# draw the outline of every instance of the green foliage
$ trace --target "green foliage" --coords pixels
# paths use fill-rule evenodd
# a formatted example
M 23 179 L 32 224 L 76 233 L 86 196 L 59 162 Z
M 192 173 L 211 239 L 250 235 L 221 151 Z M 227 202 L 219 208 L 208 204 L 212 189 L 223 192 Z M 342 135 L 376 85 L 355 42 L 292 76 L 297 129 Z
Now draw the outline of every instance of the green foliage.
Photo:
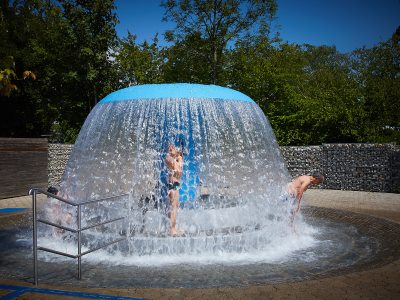
M 207 42 L 202 39 L 200 33 L 196 32 L 187 36 L 184 40 L 177 42 L 168 49 L 167 49 L 166 54 L 167 60 L 163 68 L 164 76 L 166 82 L 182 82 L 201 83 L 205 84 L 210 83 L 210 81 L 212 70 L 211 64 L 204 62 L 207 62 L 208 47 Z
M 365 132 L 364 140 L 371 142 L 395 142 L 400 143 L 400 116 L 399 112 L 400 102 L 400 47 L 398 38 L 395 33 L 392 39 L 381 43 L 369 49 L 360 49 L 354 52 L 353 60 L 354 68 L 357 72 L 359 84 L 362 90 L 364 106 L 364 110 L 366 115 Z M 399 27 L 396 32 L 400 32 Z
M 275 46 L 266 38 L 261 37 L 250 42 L 240 42 L 232 53 L 232 78 L 234 82 L 233 86 L 249 95 L 255 100 L 268 116 L 280 144 L 285 145 L 318 144 L 326 142 L 356 142 L 359 136 L 363 115 L 360 90 L 350 71 L 347 55 L 338 54 L 334 47 L 320 47 L 291 45 L 279 43 Z
M 316 143 L 353 142 L 357 142 L 361 134 L 360 130 L 364 120 L 364 114 L 362 108 L 362 94 L 350 67 L 349 57 L 346 55 L 338 53 L 334 47 L 319 47 L 307 46 L 305 53 L 306 59 L 304 93 L 305 97 L 301 103 L 304 108 L 305 128 L 309 130 L 309 138 L 308 143 Z
M 116 60 L 116 66 L 118 70 L 119 83 L 121 87 L 127 87 L 125 86 L 152 83 L 160 83 L 162 80 L 162 67 L 164 63 L 163 50 L 158 45 L 157 35 L 151 44 L 144 42 L 140 45 L 136 45 L 136 36 L 128 32 L 128 36 L 126 38 L 122 39 L 117 49 Z
M 137 43 L 135 34 L 129 33 L 122 41 L 116 37 L 115 28 L 118 21 L 113 0 L 62 0 L 58 1 L 36 0 L 0 1 L 0 100 L 2 107 L 0 114 L 0 136 L 31 137 L 50 134 L 54 142 L 74 142 L 84 120 L 96 103 L 111 91 L 131 85 L 167 82 L 215 83 L 233 88 L 243 92 L 255 100 L 267 116 L 281 145 L 298 145 L 340 142 L 400 142 L 400 29 L 396 30 L 392 38 L 369 49 L 359 49 L 350 54 L 339 53 L 335 47 L 289 44 L 270 37 L 268 23 L 276 15 L 276 0 L 220 0 L 173 0 L 163 1 L 166 19 L 174 21 L 177 28 L 164 34 L 170 43 L 168 47 L 160 47 L 157 36 L 150 42 Z
M 22 75 L 22 78 L 18 78 L 16 73 L 14 71 L 14 65 L 15 65 L 12 57 L 6 57 L 2 59 L 0 64 L 4 66 L 4 65 L 9 66 L 9 68 L 1 69 L 0 70 L 0 96 L 5 96 L 9 97 L 13 91 L 17 90 L 16 80 L 24 80 L 29 79 L 36 80 L 36 75 L 31 71 L 27 71 L 29 70 L 24 71 Z
M 166 10 L 164 20 L 170 20 L 176 22 L 176 29 L 166 32 L 165 36 L 167 40 L 176 44 L 170 50 L 172 60 L 176 61 L 178 56 L 183 52 L 187 50 L 192 50 L 194 62 L 203 62 L 195 66 L 199 67 L 206 62 L 211 70 L 208 79 L 208 83 L 221 84 L 221 72 L 223 72 L 225 60 L 224 53 L 227 49 L 228 42 L 233 42 L 252 30 L 266 30 L 268 22 L 275 14 L 277 6 L 275 0 L 246 0 L 238 1 L 222 0 L 218 1 L 212 0 L 168 0 L 162 1 L 162 5 Z M 179 73 L 186 64 L 179 64 L 175 71 Z M 192 75 L 192 63 L 188 68 L 183 71 Z M 172 63 L 169 68 L 174 67 Z
M 1 98 L 4 109 L 1 114 L 0 134 L 4 136 L 37 136 L 50 133 L 54 121 L 64 125 L 65 135 L 61 135 L 60 141 L 73 140 L 73 132 L 78 132 L 82 123 L 93 106 L 105 95 L 115 89 L 115 84 L 116 75 L 113 71 L 112 63 L 109 58 L 109 50 L 116 46 L 117 40 L 115 30 L 115 25 L 117 21 L 114 11 L 114 5 L 112 0 L 102 1 L 61 0 L 56 2 L 43 0 L 23 0 L 19 1 L 3 1 L 1 22 L 4 29 L 1 34 L 5 42 L 0 47 L 0 57 L 13 56 L 15 60 L 15 68 L 17 75 L 30 68 L 38 76 L 36 82 L 23 82 L 9 98 Z
M 0 70 L 0 96 L 5 96 L 9 97 L 12 91 L 17 89 L 17 87 L 13 82 L 17 77 L 15 73 L 12 69 L 7 69 L 7 68 L 3 70 Z

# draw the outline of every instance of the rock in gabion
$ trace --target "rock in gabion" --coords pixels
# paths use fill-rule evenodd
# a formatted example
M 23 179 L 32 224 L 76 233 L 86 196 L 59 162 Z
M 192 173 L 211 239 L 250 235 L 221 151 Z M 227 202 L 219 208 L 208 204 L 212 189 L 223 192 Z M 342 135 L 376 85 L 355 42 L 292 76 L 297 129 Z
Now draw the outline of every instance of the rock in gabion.
M 60 184 L 63 173 L 73 147 L 73 145 L 69 144 L 55 144 L 49 143 L 48 146 L 48 186 L 57 186 Z
M 287 165 L 287 167 L 292 177 L 295 177 L 306 174 L 319 173 L 324 173 L 323 166 L 323 154 L 321 146 L 281 146 L 280 149 L 283 157 Z

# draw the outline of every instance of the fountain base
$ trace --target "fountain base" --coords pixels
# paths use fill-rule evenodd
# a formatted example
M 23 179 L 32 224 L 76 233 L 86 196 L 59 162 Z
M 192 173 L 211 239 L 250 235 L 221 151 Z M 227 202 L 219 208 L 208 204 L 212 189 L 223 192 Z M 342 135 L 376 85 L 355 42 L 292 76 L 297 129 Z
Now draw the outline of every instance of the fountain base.
M 299 281 L 340 275 L 385 265 L 400 258 L 400 243 L 398 239 L 400 232 L 400 224 L 365 215 L 325 208 L 307 207 L 302 211 L 306 222 L 321 228 L 316 235 L 318 243 L 312 247 L 292 253 L 289 257 L 273 262 L 264 262 L 258 258 L 229 262 L 230 261 L 216 263 L 210 258 L 200 263 L 181 263 L 179 256 L 171 258 L 171 263 L 158 266 L 143 263 L 139 266 L 133 263 L 126 265 L 113 261 L 93 262 L 92 254 L 83 259 L 83 277 L 81 281 L 76 281 L 76 262 L 72 260 L 58 260 L 54 256 L 54 261 L 44 260 L 39 255 L 39 278 L 42 283 L 95 287 L 127 287 L 178 288 L 242 287 L 261 284 Z M 3 279 L 13 279 L 31 282 L 33 273 L 31 265 L 31 248 L 28 239 L 20 239 L 30 233 L 30 218 L 28 214 L 4 218 L 0 233 L 2 242 L 0 248 L 0 270 Z

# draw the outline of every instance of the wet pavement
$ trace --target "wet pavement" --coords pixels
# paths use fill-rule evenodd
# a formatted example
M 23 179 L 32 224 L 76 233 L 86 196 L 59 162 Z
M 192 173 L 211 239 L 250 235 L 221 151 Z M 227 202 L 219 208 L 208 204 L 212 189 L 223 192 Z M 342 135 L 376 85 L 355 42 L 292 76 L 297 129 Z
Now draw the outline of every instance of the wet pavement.
M 340 238 L 352 244 L 351 251 L 345 251 L 326 260 L 324 265 L 305 264 L 298 269 L 276 272 L 281 275 L 271 279 L 266 270 L 271 270 L 271 266 L 259 265 L 246 269 L 238 270 L 237 274 L 247 274 L 247 276 L 236 276 L 234 268 L 224 268 L 216 273 L 206 269 L 202 270 L 207 280 L 195 277 L 185 283 L 184 279 L 190 276 L 184 268 L 173 269 L 160 276 L 163 280 L 157 280 L 154 273 L 146 274 L 148 285 L 140 284 L 140 280 L 134 278 L 127 272 L 123 284 L 118 285 L 115 281 L 111 286 L 108 281 L 117 270 L 110 270 L 109 275 L 105 276 L 94 267 L 84 266 L 84 279 L 80 282 L 72 279 L 76 273 L 74 265 L 65 268 L 56 264 L 49 264 L 48 274 L 41 274 L 42 285 L 51 284 L 52 288 L 76 289 L 88 291 L 85 287 L 93 287 L 89 290 L 108 294 L 161 299 L 241 299 L 245 297 L 253 299 L 272 299 L 276 298 L 291 299 L 336 299 L 340 298 L 355 299 L 397 299 L 400 295 L 400 289 L 398 283 L 400 279 L 399 256 L 399 226 L 393 222 L 400 222 L 400 194 L 333 191 L 329 190 L 308 190 L 305 196 L 305 205 L 330 207 L 336 209 L 320 209 L 312 207 L 304 210 L 305 217 L 312 216 L 312 221 L 325 223 L 327 231 L 331 230 L 326 239 L 338 238 L 339 234 L 335 231 L 337 223 L 350 231 Z M 29 285 L 30 278 L 28 265 L 23 276 L 1 276 L 0 283 L 13 283 Z M 334 268 L 328 266 L 337 266 L 343 258 L 357 263 Z M 54 274 L 64 274 L 64 281 L 54 280 Z M 361 240 L 349 238 L 356 230 Z M 53 299 L 54 295 L 43 295 L 44 299 Z M 365 252 L 365 245 L 369 245 L 370 255 Z M 0 219 L 3 225 L 6 217 L 2 213 Z M 95 284 L 89 281 L 90 277 L 98 279 Z M 362 237 L 368 237 L 366 244 L 362 243 Z M 171 284 L 171 280 L 164 279 L 172 277 L 175 284 Z M 239 282 L 239 278 L 245 278 L 244 282 Z M 153 286 L 169 288 L 149 288 Z M 329 227 L 329 222 L 336 225 Z

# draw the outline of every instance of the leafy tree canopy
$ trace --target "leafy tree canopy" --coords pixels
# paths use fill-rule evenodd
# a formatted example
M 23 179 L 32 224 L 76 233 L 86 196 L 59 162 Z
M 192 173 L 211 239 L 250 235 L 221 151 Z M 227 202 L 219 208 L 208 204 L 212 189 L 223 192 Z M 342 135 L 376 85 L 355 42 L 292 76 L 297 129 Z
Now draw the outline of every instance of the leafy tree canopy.
M 223 53 L 230 41 L 235 41 L 250 31 L 265 30 L 268 28 L 268 22 L 275 15 L 277 7 L 275 0 L 249 0 L 245 1 L 233 0 L 169 0 L 162 1 L 162 5 L 166 10 L 164 20 L 173 20 L 176 24 L 176 30 L 166 31 L 165 36 L 168 41 L 185 44 L 188 38 L 196 38 L 196 43 L 191 45 L 203 46 L 200 51 L 202 56 L 206 53 L 207 62 L 211 65 L 210 83 L 220 83 L 219 74 L 223 66 Z
M 59 141 L 73 141 L 89 111 L 102 97 L 114 89 L 113 85 L 115 79 L 111 62 L 109 58 L 109 52 L 117 43 L 115 28 L 117 22 L 113 0 L 95 0 L 91 1 L 73 0 L 48 1 L 44 0 L 22 0 L 18 1 L 1 1 L 2 38 L 4 42 L 0 47 L 0 60 L 12 55 L 16 64 L 13 70 L 16 74 L 21 74 L 26 70 L 31 70 L 38 77 L 35 82 L 23 82 L 9 98 L 2 96 L 3 108 L 1 118 L 0 134 L 4 136 L 37 136 L 53 132 Z
M 276 0 L 162 0 L 166 18 L 176 23 L 176 29 L 165 33 L 169 46 L 160 47 L 157 34 L 153 40 L 138 44 L 134 33 L 129 33 L 126 38 L 118 39 L 114 30 L 118 21 L 113 0 L 21 0 L 15 1 L 5 0 L 0 2 L 0 100 L 2 107 L 0 114 L 0 136 L 33 137 L 50 134 L 52 141 L 73 142 L 87 115 L 97 102 L 110 92 L 130 85 L 169 82 L 215 83 L 242 91 L 256 101 L 268 117 L 281 145 L 299 145 L 338 142 L 400 142 L 400 93 L 400 27 L 394 31 L 392 38 L 373 47 L 358 49 L 349 54 L 339 53 L 335 47 L 290 44 L 270 35 L 269 25 L 277 10 Z

